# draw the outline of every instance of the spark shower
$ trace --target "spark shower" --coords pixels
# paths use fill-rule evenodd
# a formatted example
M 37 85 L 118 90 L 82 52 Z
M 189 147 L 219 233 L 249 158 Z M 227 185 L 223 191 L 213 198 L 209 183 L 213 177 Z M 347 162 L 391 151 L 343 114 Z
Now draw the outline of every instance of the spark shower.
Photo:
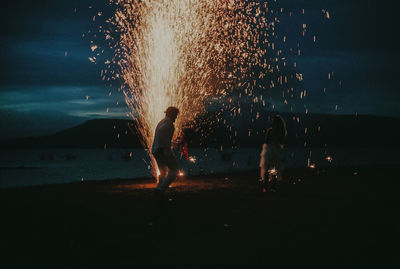
M 253 84 L 246 81 L 254 72 L 255 67 L 260 67 L 257 76 L 262 77 L 274 71 L 275 67 L 273 63 L 268 61 L 266 55 L 268 50 L 274 51 L 274 44 L 267 41 L 274 38 L 274 26 L 277 20 L 267 2 L 204 0 L 193 1 L 187 0 L 156 0 L 152 1 L 118 0 L 113 2 L 117 6 L 115 16 L 109 21 L 119 33 L 114 48 L 116 53 L 114 60 L 118 65 L 120 71 L 118 75 L 124 84 L 122 88 L 131 116 L 137 123 L 145 148 L 150 148 L 156 125 L 163 116 L 164 110 L 169 106 L 176 106 L 181 110 L 176 123 L 177 128 L 192 124 L 195 118 L 205 112 L 205 104 L 211 100 L 220 99 L 239 87 L 244 88 L 246 93 L 251 96 Z M 234 101 L 230 100 L 232 107 Z

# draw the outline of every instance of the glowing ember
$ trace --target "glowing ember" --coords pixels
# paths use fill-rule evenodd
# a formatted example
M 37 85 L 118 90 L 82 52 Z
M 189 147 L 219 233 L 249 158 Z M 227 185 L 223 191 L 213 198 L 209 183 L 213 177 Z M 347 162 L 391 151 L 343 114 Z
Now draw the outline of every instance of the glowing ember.
M 328 162 L 332 162 L 333 158 L 332 160 L 332 157 L 328 156 L 325 158 Z
M 191 163 L 195 163 L 196 162 L 196 158 L 191 156 L 190 158 L 189 156 L 189 160 Z
M 178 176 L 183 177 L 184 176 L 184 172 L 183 171 L 179 171 Z
M 97 45 L 91 45 L 91 50 L 94 51 L 98 48 Z

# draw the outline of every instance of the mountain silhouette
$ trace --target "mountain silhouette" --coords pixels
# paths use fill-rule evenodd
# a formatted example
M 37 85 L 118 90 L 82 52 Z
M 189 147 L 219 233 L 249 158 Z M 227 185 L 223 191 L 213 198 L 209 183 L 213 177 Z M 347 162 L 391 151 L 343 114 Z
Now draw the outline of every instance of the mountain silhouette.
M 0 147 L 3 148 L 105 148 L 133 148 L 141 146 L 138 136 L 135 132 L 135 126 L 134 121 L 117 119 L 96 119 L 87 121 L 84 123 L 74 127 L 50 135 L 34 137 L 19 138 L 0 142 Z
M 285 119 L 288 132 L 286 146 L 331 147 L 400 147 L 399 139 L 400 135 L 400 119 L 396 118 L 367 115 L 338 115 L 287 113 L 278 113 Z M 0 142 L 0 148 L 6 149 L 23 148 L 142 148 L 135 122 L 131 120 L 111 119 L 97 119 L 88 121 L 80 125 L 46 136 L 19 138 Z M 222 116 L 230 120 L 225 123 L 218 120 L 216 114 L 209 113 L 200 120 L 195 129 L 195 134 L 188 146 L 193 147 L 257 147 L 263 144 L 266 130 L 270 127 L 272 118 L 278 112 L 267 112 L 260 115 L 257 120 L 245 114 L 232 118 Z M 218 117 L 222 118 L 220 113 Z

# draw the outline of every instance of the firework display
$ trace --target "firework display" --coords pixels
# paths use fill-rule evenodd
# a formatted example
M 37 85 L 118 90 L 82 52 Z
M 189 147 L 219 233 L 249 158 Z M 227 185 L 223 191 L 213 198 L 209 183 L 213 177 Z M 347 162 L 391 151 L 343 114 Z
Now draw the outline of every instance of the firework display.
M 112 87 L 117 86 L 125 101 L 127 109 L 127 115 L 135 121 L 135 128 L 145 149 L 151 148 L 156 125 L 164 116 L 165 109 L 170 106 L 179 107 L 180 113 L 175 123 L 177 137 L 183 128 L 192 127 L 199 129 L 199 136 L 205 145 L 209 144 L 208 138 L 217 130 L 227 130 L 225 136 L 234 149 L 240 136 L 265 136 L 265 130 L 257 130 L 256 123 L 271 120 L 264 111 L 303 111 L 308 115 L 308 107 L 305 102 L 307 89 L 302 88 L 303 74 L 297 70 L 297 61 L 303 54 L 301 47 L 304 42 L 315 44 L 317 37 L 310 30 L 306 23 L 298 24 L 299 33 L 286 33 L 287 29 L 280 28 L 281 19 L 297 23 L 305 18 L 305 9 L 295 14 L 290 10 L 284 10 L 277 1 L 261 1 L 171 0 L 140 1 L 136 0 L 110 0 L 112 13 L 105 16 L 100 10 L 93 17 L 93 22 L 99 23 L 99 30 L 91 33 L 97 39 L 102 35 L 107 45 L 92 40 L 90 47 L 94 55 L 88 59 L 95 64 L 101 63 L 101 57 L 105 50 L 112 50 L 112 55 L 106 55 L 101 73 L 102 79 Z M 299 116 L 293 116 L 293 121 L 299 125 Z M 222 140 L 220 145 L 213 145 L 222 149 Z M 322 10 L 322 14 L 326 17 L 326 10 Z M 102 15 L 104 22 L 98 20 Z M 111 81 L 118 81 L 114 85 Z M 247 125 L 240 124 L 245 121 Z
M 141 135 L 146 148 L 150 148 L 156 124 L 162 117 L 166 106 L 177 106 L 181 111 L 176 123 L 177 128 L 191 124 L 195 118 L 205 112 L 205 104 L 211 100 L 218 100 L 225 97 L 234 91 L 240 91 L 239 95 L 255 98 L 254 91 L 261 87 L 270 88 L 274 85 L 270 74 L 279 69 L 278 61 L 279 51 L 275 52 L 274 43 L 274 26 L 278 20 L 266 2 L 228 1 L 189 1 L 185 0 L 129 1 L 120 0 L 112 2 L 117 6 L 115 16 L 109 21 L 120 34 L 115 43 L 115 56 L 113 61 L 118 63 L 120 73 L 116 75 L 122 80 L 125 99 L 130 109 L 130 115 L 138 124 L 138 130 Z M 236 109 L 240 112 L 240 103 L 228 97 L 224 109 Z M 281 84 L 288 80 L 282 76 L 278 78 Z

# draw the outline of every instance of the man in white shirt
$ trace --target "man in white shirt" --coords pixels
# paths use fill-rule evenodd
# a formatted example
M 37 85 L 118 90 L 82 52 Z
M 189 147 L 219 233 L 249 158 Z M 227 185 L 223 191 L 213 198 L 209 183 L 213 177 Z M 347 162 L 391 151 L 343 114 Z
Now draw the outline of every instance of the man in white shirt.
M 165 191 L 171 183 L 176 177 L 178 173 L 178 166 L 177 161 L 172 151 L 171 146 L 171 141 L 173 137 L 174 129 L 174 123 L 176 119 L 179 112 L 179 109 L 175 107 L 168 107 L 165 112 L 166 114 L 165 118 L 160 121 L 156 127 L 154 139 L 152 147 L 152 153 L 156 160 L 160 172 L 159 181 L 156 190 L 156 194 L 163 195 Z

